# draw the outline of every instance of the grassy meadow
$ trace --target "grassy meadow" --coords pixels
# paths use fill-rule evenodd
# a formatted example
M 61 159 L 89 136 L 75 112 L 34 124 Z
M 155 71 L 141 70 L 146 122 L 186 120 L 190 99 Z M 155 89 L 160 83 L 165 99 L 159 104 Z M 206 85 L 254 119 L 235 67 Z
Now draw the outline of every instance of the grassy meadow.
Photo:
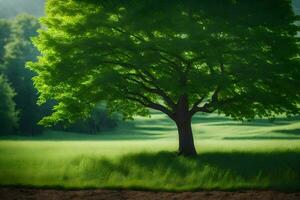
M 300 190 L 300 117 L 286 119 L 280 118 L 272 122 L 266 119 L 256 120 L 249 122 L 236 122 L 224 117 L 213 114 L 209 115 L 196 115 L 193 120 L 193 129 L 196 146 L 199 155 L 195 158 L 186 158 L 175 155 L 178 141 L 176 126 L 164 115 L 154 112 L 151 118 L 138 118 L 134 121 L 123 123 L 115 130 L 94 135 L 48 131 L 39 136 L 32 137 L 10 136 L 1 136 L 0 141 L 0 186 L 16 186 L 83 189 L 88 188 L 129 188 L 151 190 L 166 190 L 175 191 L 205 189 L 233 190 L 238 189 L 265 189 Z

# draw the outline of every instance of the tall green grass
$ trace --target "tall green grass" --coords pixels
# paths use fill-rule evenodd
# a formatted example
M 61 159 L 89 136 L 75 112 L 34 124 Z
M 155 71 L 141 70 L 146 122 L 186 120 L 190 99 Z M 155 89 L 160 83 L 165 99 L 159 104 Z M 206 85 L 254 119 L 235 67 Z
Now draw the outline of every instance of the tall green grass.
M 35 137 L 7 136 L 0 139 L 0 186 L 17 186 L 63 188 L 130 188 L 179 191 L 184 190 L 207 189 L 220 189 L 224 190 L 241 189 L 270 189 L 300 190 L 300 118 L 280 119 L 274 122 L 266 120 L 256 120 L 252 122 L 235 122 L 226 118 L 214 115 L 199 115 L 194 118 L 193 128 L 195 135 L 196 144 L 199 155 L 194 158 L 185 158 L 176 156 L 175 152 L 177 147 L 177 134 L 174 124 L 163 115 L 154 113 L 154 117 L 150 119 L 139 118 L 134 122 L 124 123 L 116 130 L 91 136 L 80 134 L 49 131 L 42 135 Z

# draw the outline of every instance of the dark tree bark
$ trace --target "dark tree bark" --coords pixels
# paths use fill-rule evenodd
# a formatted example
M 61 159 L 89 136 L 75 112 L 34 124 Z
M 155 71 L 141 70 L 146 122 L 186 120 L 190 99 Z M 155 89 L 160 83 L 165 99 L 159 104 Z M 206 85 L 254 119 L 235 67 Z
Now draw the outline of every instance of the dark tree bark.
M 188 156 L 193 156 L 197 154 L 195 148 L 193 136 L 191 124 L 191 120 L 192 116 L 189 111 L 188 102 L 187 96 L 184 95 L 179 99 L 177 111 L 175 117 L 175 122 L 177 126 L 179 138 L 179 146 L 178 153 L 179 155 Z
M 191 122 L 190 120 L 182 123 L 176 123 L 178 129 L 179 141 L 179 146 L 178 153 L 179 155 L 188 156 L 193 156 L 197 154 L 196 151 L 194 143 L 192 130 L 191 126 Z

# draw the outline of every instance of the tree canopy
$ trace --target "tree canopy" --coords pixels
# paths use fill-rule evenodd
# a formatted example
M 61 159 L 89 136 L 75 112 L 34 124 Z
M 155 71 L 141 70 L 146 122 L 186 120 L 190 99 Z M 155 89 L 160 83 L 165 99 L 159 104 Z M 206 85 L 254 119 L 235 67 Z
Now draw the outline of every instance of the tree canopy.
M 39 104 L 53 98 L 58 102 L 52 115 L 44 118 L 41 124 L 51 124 L 65 119 L 72 121 L 85 114 L 99 101 L 106 101 L 109 111 L 119 111 L 127 118 L 135 114 L 144 115 L 150 114 L 147 108 L 159 110 L 165 113 L 178 124 L 182 120 L 189 124 L 191 116 L 197 112 L 212 112 L 217 111 L 237 119 L 250 119 L 256 117 L 273 117 L 279 114 L 293 115 L 299 113 L 300 88 L 299 45 L 297 35 L 298 28 L 295 22 L 297 18 L 292 9 L 291 1 L 283 0 L 238 1 L 234 0 L 186 0 L 163 1 L 159 0 L 126 0 L 94 1 L 66 0 L 68 1 L 49 0 L 47 4 L 46 15 L 42 20 L 44 27 L 34 42 L 42 54 L 37 62 L 28 64 L 38 75 L 34 79 L 40 94 Z M 182 131 L 192 131 L 188 128 Z
M 35 43 L 43 54 L 39 61 L 31 66 L 39 75 L 36 79 L 36 84 L 41 93 L 41 99 L 54 98 L 60 102 L 52 119 L 71 108 L 81 111 L 92 103 L 101 100 L 108 100 L 110 106 L 127 114 L 137 113 L 144 114 L 145 112 L 139 104 L 148 104 L 152 102 L 163 105 L 170 111 L 181 95 L 185 93 L 189 95 L 189 107 L 201 100 L 207 104 L 198 111 L 212 111 L 216 109 L 237 118 L 251 118 L 256 115 L 270 116 L 284 112 L 291 114 L 298 112 L 299 95 L 297 91 L 299 83 L 299 49 L 296 36 L 297 28 L 293 23 L 296 18 L 293 12 L 289 1 L 276 0 L 272 2 L 265 0 L 253 3 L 252 1 L 184 1 L 175 1 L 171 4 L 166 1 L 103 1 L 99 2 L 73 1 L 62 2 L 50 0 L 47 7 L 47 16 L 43 21 L 48 29 L 40 31 L 39 38 L 35 39 Z

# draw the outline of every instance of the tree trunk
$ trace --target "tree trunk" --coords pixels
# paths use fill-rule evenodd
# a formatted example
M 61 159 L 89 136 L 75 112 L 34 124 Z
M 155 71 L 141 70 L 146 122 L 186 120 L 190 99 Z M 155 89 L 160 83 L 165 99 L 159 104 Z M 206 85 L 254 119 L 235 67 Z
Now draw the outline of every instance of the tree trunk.
M 189 113 L 188 102 L 187 96 L 182 96 L 179 101 L 178 103 L 178 107 L 177 109 L 175 122 L 177 126 L 179 138 L 179 146 L 178 153 L 179 155 L 188 156 L 193 156 L 197 154 L 196 151 L 194 143 L 192 130 L 191 125 L 191 114 Z
M 178 129 L 179 141 L 179 146 L 178 153 L 179 155 L 188 156 L 193 156 L 197 154 L 196 151 L 194 143 L 192 130 L 191 125 L 191 120 L 190 120 L 183 122 L 179 123 L 177 122 L 176 124 Z

